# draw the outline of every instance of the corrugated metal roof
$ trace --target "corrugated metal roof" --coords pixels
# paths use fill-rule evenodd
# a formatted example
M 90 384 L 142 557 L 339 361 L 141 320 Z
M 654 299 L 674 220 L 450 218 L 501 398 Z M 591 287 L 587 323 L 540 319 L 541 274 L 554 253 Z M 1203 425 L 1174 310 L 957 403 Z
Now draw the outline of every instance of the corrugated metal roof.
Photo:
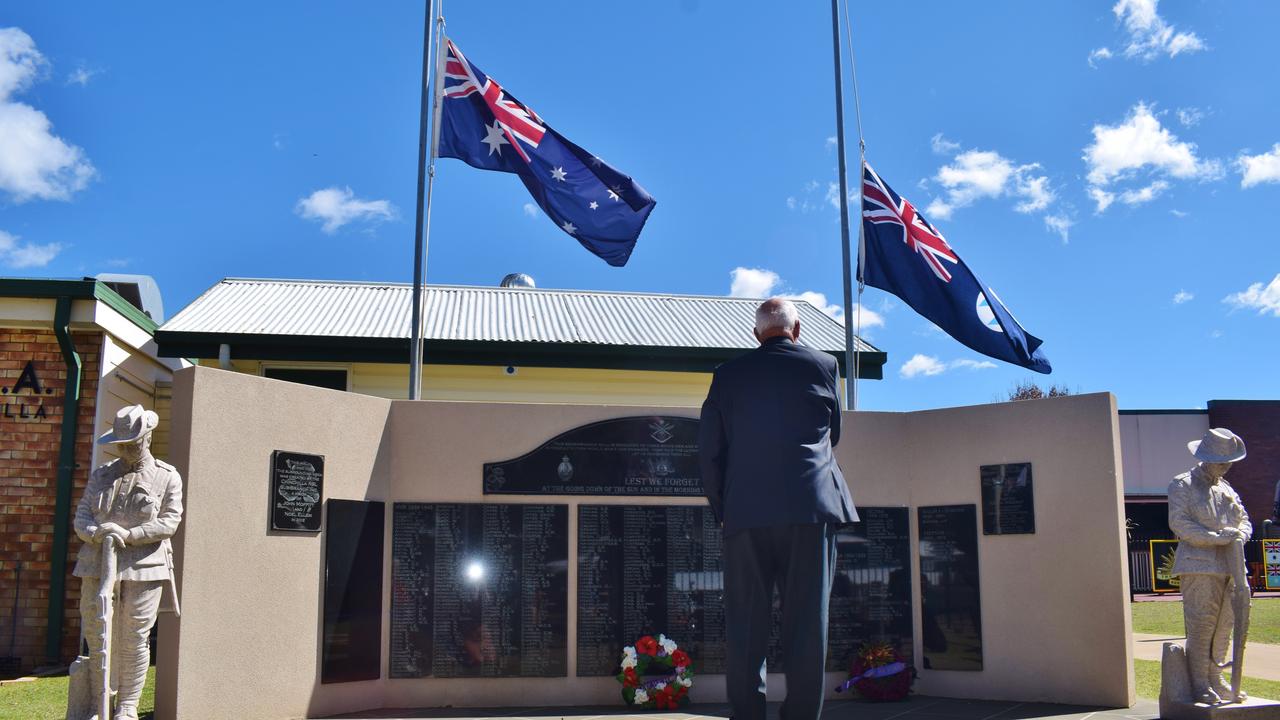
M 426 288 L 424 336 L 429 340 L 606 345 L 642 347 L 750 349 L 757 344 L 751 332 L 759 299 L 521 288 L 433 285 Z M 160 328 L 163 332 L 174 333 L 400 339 L 410 337 L 410 284 L 229 278 L 217 283 Z M 802 323 L 801 343 L 829 352 L 843 352 L 843 326 L 810 304 L 796 300 Z M 876 348 L 858 339 L 859 352 L 879 352 Z

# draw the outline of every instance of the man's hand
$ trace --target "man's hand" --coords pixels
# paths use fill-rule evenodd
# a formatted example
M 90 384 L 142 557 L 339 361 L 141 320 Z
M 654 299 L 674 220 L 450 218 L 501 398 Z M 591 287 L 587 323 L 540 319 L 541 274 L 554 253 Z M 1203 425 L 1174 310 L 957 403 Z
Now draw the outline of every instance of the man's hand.
M 101 543 L 109 538 L 115 542 L 117 547 L 124 547 L 126 538 L 128 537 L 128 531 L 114 522 L 107 522 L 99 526 L 94 534 L 94 540 Z
M 1235 527 L 1226 527 L 1217 532 L 1221 544 L 1226 545 L 1230 544 L 1231 542 L 1244 539 L 1242 531 Z

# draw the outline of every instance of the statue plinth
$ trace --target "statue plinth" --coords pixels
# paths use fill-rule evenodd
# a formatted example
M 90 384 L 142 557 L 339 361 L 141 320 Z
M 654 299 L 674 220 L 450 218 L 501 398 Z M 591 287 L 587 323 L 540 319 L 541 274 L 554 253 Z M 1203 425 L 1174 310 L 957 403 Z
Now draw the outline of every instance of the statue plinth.
M 1280 702 L 1272 700 L 1251 697 L 1242 702 L 1236 702 L 1211 705 L 1193 702 L 1185 652 L 1180 644 L 1168 642 L 1163 644 L 1161 693 L 1159 700 L 1160 720 L 1280 720 Z

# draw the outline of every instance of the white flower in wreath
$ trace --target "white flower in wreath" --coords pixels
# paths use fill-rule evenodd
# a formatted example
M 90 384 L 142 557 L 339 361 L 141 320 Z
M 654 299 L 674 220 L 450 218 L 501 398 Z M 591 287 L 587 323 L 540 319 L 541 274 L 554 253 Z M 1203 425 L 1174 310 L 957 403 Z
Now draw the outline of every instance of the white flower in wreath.
M 648 693 L 642 688 L 637 688 L 634 697 L 634 702 L 637 704 L 643 704 L 649 701 Z
M 659 635 L 659 644 L 666 655 L 670 655 L 678 648 L 677 643 L 670 639 L 665 637 L 665 635 Z
M 623 670 L 629 669 L 637 667 L 638 662 L 637 658 L 634 654 L 624 655 L 624 656 L 621 662 L 621 666 Z
M 635 658 L 637 653 L 634 646 L 625 646 L 623 649 L 623 654 L 628 657 Z
M 655 691 L 661 691 L 665 689 L 666 687 L 666 683 L 660 682 L 654 686 Z
M 677 680 L 680 685 L 686 688 L 690 688 L 692 684 L 692 680 L 685 676 L 681 675 Z

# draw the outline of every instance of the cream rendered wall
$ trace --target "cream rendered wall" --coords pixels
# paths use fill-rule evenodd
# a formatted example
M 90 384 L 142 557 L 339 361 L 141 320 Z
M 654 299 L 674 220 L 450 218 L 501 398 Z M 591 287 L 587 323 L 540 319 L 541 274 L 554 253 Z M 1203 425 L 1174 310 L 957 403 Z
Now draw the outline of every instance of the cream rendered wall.
M 1126 494 L 1166 495 L 1170 483 L 1175 476 L 1188 471 L 1195 462 L 1188 451 L 1187 443 L 1202 438 L 1209 428 L 1208 412 L 1189 414 L 1155 414 L 1127 413 L 1119 416 Z
M 491 402 L 586 404 L 638 404 L 668 407 L 700 407 L 710 385 L 711 373 L 526 367 L 521 366 L 511 375 L 501 366 L 426 365 L 424 373 L 423 394 L 426 400 Z M 407 399 L 408 365 L 384 363 L 337 363 L 233 360 L 233 368 L 239 372 L 262 376 L 264 367 L 315 368 L 339 368 L 348 370 L 351 392 L 393 399 Z M 205 359 L 201 365 L 216 367 L 218 361 Z
M 692 416 L 696 413 L 648 407 L 420 402 L 396 402 L 200 368 L 177 374 L 174 391 L 174 456 L 188 481 L 188 514 L 177 543 L 184 615 L 177 625 L 163 625 L 157 700 L 157 720 L 208 718 L 277 719 L 316 716 L 376 707 L 615 704 L 618 686 L 609 678 L 467 679 L 387 679 L 389 621 L 384 614 L 382 680 L 346 684 L 318 684 L 323 536 L 266 533 L 269 451 L 286 448 L 326 455 L 325 497 L 430 502 L 481 502 L 481 465 L 525 453 L 563 431 L 598 419 L 663 412 Z M 1020 536 L 979 536 L 984 658 L 983 672 L 921 671 L 918 692 L 942 696 L 1125 706 L 1134 702 L 1117 423 L 1113 396 L 1102 394 L 911 413 L 845 413 L 845 440 L 837 450 L 858 504 L 911 507 L 913 548 L 918 548 L 915 509 L 921 505 L 980 503 L 980 465 L 1032 461 L 1038 533 Z M 578 503 L 697 504 L 696 498 L 501 497 L 493 501 L 569 504 L 570 568 L 575 567 Z M 699 676 L 695 698 L 706 703 L 724 700 L 723 676 Z M 575 663 L 576 572 L 569 573 L 570 673 Z M 389 612 L 392 507 L 387 506 L 384 612 Z M 771 695 L 781 695 L 784 678 L 770 675 Z M 918 580 L 912 594 L 917 627 L 920 603 Z M 924 657 L 917 629 L 916 658 Z M 843 679 L 831 672 L 828 687 Z

